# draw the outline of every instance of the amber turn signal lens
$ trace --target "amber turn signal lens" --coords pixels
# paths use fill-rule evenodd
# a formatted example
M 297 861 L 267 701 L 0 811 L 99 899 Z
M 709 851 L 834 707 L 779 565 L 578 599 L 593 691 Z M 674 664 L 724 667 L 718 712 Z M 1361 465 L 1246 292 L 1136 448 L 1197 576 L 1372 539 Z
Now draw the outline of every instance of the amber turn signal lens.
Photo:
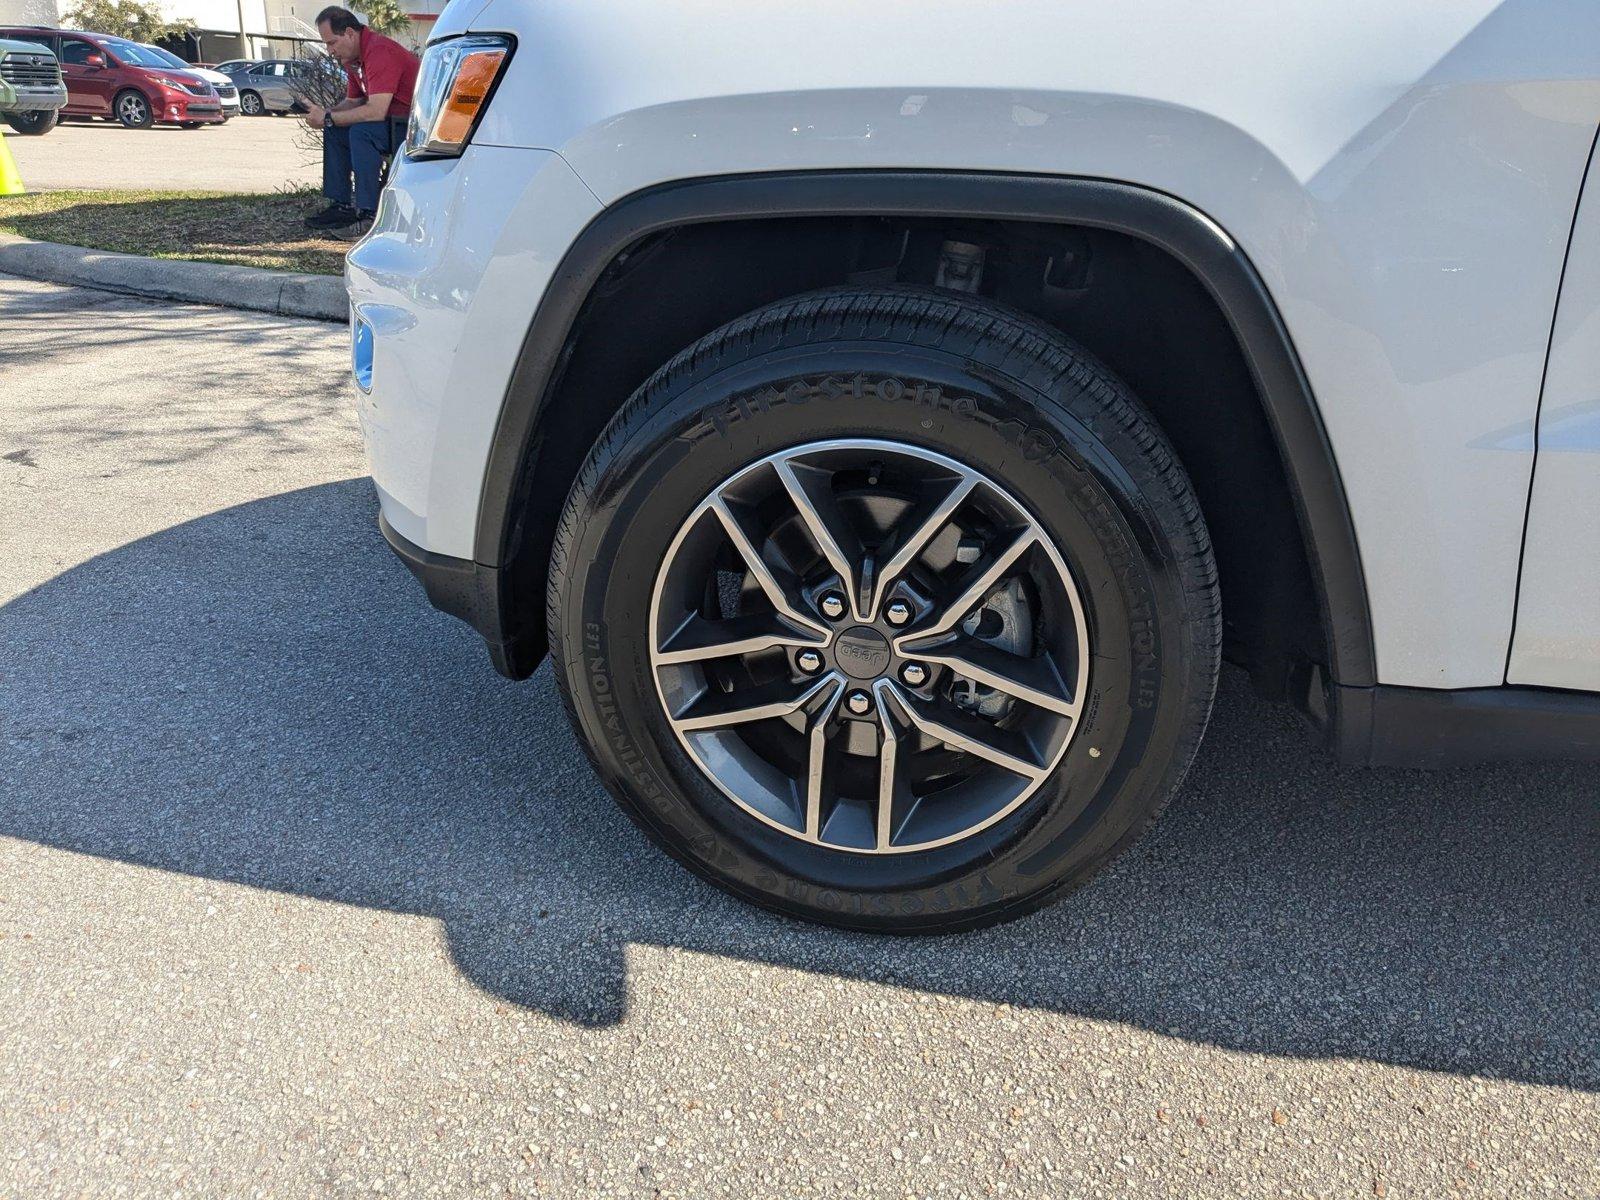
M 404 154 L 409 160 L 458 156 L 463 152 L 493 93 L 499 76 L 505 71 L 514 49 L 510 38 L 502 35 L 470 34 L 431 43 L 423 55 L 414 92 Z
M 452 87 L 435 123 L 434 141 L 449 144 L 464 143 L 498 73 L 506 52 L 502 49 L 487 49 L 471 52 L 462 60 Z

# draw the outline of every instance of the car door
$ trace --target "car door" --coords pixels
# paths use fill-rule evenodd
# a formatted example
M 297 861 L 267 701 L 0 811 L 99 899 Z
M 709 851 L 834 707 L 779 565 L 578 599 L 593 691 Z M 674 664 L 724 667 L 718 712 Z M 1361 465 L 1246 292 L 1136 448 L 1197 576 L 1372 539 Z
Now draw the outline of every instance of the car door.
M 275 61 L 266 61 L 251 68 L 250 77 L 252 84 L 261 96 L 265 107 L 270 111 L 279 111 L 288 106 L 289 101 L 284 86 L 283 63 Z
M 276 109 L 286 109 L 293 105 L 293 97 L 289 89 L 288 64 L 283 61 L 274 61 L 271 65 L 271 104 Z
M 101 116 L 110 114 L 115 84 L 115 73 L 101 48 L 85 39 L 63 34 L 60 38 L 58 56 L 68 95 L 67 111 L 75 114 Z
M 1600 692 L 1600 169 L 1592 152 L 1568 248 L 1537 421 L 1536 450 L 1512 647 L 1506 682 Z

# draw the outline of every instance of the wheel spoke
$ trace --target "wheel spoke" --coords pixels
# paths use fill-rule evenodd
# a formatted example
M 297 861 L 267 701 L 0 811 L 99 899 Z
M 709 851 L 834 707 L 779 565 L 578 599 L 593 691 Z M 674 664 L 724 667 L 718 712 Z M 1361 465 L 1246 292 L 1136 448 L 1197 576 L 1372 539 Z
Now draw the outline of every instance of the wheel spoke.
M 972 476 L 965 476 L 960 478 L 929 512 L 925 507 L 904 524 L 910 527 L 903 535 L 897 531 L 894 551 L 878 572 L 874 582 L 868 611 L 871 618 L 875 618 L 887 590 L 910 565 L 946 523 L 971 492 L 977 482 Z
M 1048 767 L 1038 762 L 1033 751 L 1023 738 L 976 718 L 943 709 L 895 688 L 895 697 L 911 721 L 920 731 L 957 751 L 974 755 L 1034 782 L 1041 780 L 1048 772 Z
M 812 714 L 808 726 L 808 763 L 804 804 L 804 832 L 807 840 L 820 841 L 822 810 L 826 781 L 826 764 L 829 726 L 845 689 L 841 687 L 835 689 L 831 697 Z
M 799 684 L 784 680 L 727 693 L 707 689 L 671 717 L 675 726 L 685 732 L 725 727 L 787 716 L 801 709 L 826 688 L 839 686 L 839 679 L 830 673 L 817 680 Z
M 893 690 L 881 682 L 876 688 L 879 713 L 879 775 L 876 802 L 875 825 L 875 847 L 881 851 L 891 848 L 894 835 L 915 803 L 901 769 L 900 737 L 890 713 L 889 696 Z
M 752 653 L 780 646 L 822 646 L 827 641 L 824 637 L 807 629 L 799 629 L 775 614 L 756 614 L 717 620 L 709 619 L 693 613 L 665 639 L 654 660 L 659 667 Z
M 1081 700 L 1072 696 L 1054 663 L 1048 656 L 1024 657 L 974 637 L 958 634 L 929 646 L 927 638 L 907 638 L 899 645 L 898 652 L 926 662 L 944 665 L 969 678 L 1031 704 L 1044 708 L 1076 721 L 1082 712 Z
M 739 520 L 721 496 L 713 496 L 710 505 L 746 566 L 778 613 L 803 629 L 823 638 L 828 637 L 828 630 L 800 610 L 760 554 Z
M 795 466 L 791 461 L 779 459 L 774 464 L 777 475 L 820 551 L 841 579 L 844 591 L 849 595 L 856 620 L 865 622 L 861 581 L 861 568 L 864 552 L 858 537 L 836 503 L 827 474 L 814 468 Z
M 1039 534 L 1030 527 L 1019 531 L 1010 543 L 983 568 L 975 573 L 956 598 L 942 608 L 941 614 L 933 624 L 911 631 L 895 640 L 896 652 L 902 654 L 901 648 L 908 640 L 929 638 L 953 630 L 970 612 L 982 602 L 1023 554 L 1036 543 Z

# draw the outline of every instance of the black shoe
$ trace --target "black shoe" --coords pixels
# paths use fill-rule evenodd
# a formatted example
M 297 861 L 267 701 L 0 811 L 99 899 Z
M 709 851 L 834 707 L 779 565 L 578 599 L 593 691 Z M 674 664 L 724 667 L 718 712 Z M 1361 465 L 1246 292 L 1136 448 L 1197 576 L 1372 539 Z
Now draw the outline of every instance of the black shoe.
M 354 220 L 342 226 L 329 230 L 328 235 L 337 240 L 351 242 L 359 240 L 369 232 L 374 222 L 375 213 L 362 211 L 356 213 Z
M 358 215 L 355 209 L 348 205 L 338 204 L 330 204 L 322 210 L 306 218 L 303 224 L 312 229 L 330 229 L 350 224 Z

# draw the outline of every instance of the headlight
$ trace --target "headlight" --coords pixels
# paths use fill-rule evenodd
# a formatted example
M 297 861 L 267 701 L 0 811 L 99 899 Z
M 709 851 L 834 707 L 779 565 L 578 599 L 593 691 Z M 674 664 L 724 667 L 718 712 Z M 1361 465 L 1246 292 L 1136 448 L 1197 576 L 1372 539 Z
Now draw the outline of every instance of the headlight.
M 155 82 L 171 90 L 183 92 L 187 92 L 188 89 L 183 82 L 167 76 L 161 75 L 155 75 L 153 78 Z
M 405 149 L 408 158 L 448 157 L 462 154 L 510 55 L 512 44 L 508 37 L 489 35 L 469 35 L 432 44 L 424 52 L 414 91 Z

